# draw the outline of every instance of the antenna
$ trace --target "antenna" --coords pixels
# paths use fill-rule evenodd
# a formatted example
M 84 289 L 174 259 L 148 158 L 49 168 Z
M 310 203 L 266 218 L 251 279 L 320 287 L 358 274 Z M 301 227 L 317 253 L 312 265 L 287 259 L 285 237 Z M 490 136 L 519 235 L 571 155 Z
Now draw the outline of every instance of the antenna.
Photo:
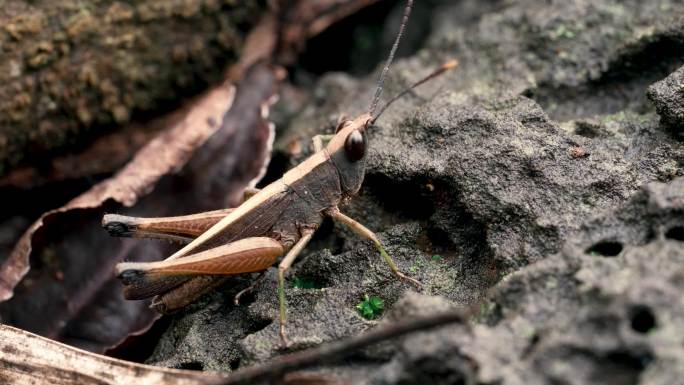
M 410 15 L 413 3 L 413 0 L 407 0 L 400 28 L 380 76 L 378 81 L 376 90 L 369 108 L 369 114 L 372 116 L 376 108 L 383 90 L 383 84 L 392 62 L 407 23 Z
M 372 121 L 377 120 L 388 107 L 397 100 L 404 96 L 411 91 L 417 87 L 438 76 L 460 65 L 457 59 L 451 59 L 434 71 L 420 80 L 405 89 L 394 97 L 383 106 L 378 114 L 372 117 Z

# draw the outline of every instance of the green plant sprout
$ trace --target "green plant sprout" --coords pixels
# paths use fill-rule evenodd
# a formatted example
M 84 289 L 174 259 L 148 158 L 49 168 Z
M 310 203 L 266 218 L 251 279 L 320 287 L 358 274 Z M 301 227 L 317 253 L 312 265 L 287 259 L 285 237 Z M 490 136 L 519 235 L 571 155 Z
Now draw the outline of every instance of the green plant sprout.
M 444 258 L 440 255 L 434 255 L 431 257 L 432 261 L 442 261 L 443 259 Z
M 382 312 L 384 308 L 384 301 L 380 298 L 376 296 L 372 296 L 364 295 L 364 299 L 356 306 L 357 309 L 363 317 L 370 320 L 378 317 Z
M 425 266 L 424 261 L 420 258 L 416 258 L 418 259 L 415 259 L 412 265 L 412 266 L 409 267 L 409 271 L 413 274 L 415 274 L 421 269 Z

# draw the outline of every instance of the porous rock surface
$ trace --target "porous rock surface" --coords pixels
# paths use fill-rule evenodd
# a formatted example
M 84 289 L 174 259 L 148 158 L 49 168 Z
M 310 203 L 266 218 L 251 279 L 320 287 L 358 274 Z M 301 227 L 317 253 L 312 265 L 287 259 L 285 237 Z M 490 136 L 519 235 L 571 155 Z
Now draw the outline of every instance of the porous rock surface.
M 676 132 L 681 133 L 684 129 L 684 67 L 680 67 L 677 71 L 674 72 L 666 78 L 653 84 L 648 90 L 648 96 L 654 103 L 658 112 L 661 116 L 664 124 L 669 126 Z
M 426 21 L 434 25 L 423 49 L 395 64 L 385 89 L 387 99 L 453 55 L 462 62 L 459 68 L 402 99 L 386 112 L 370 132 L 368 168 L 362 193 L 340 209 L 377 232 L 401 270 L 423 282 L 422 294 L 395 279 L 373 247 L 340 225 L 325 223 L 289 275 L 288 306 L 288 331 L 296 349 L 354 335 L 379 323 L 451 307 L 479 305 L 482 312 L 470 323 L 422 333 L 363 350 L 336 367 L 320 368 L 352 383 L 385 384 L 596 384 L 672 384 L 680 382 L 684 371 L 684 305 L 681 298 L 684 250 L 684 144 L 672 132 L 668 113 L 681 107 L 674 98 L 651 96 L 658 109 L 646 98 L 647 88 L 681 66 L 682 28 L 684 5 L 680 2 L 598 1 L 538 2 L 537 1 L 438 3 Z M 282 353 L 278 346 L 276 276 L 273 268 L 244 305 L 232 306 L 232 296 L 248 284 L 243 276 L 174 317 L 150 361 L 169 366 L 225 370 L 260 362 Z M 331 127 L 339 114 L 351 116 L 364 111 L 373 91 L 373 77 L 357 80 L 339 73 L 322 77 L 309 104 L 289 121 L 276 146 L 294 164 L 307 155 L 308 137 Z M 355 308 L 365 294 L 383 297 L 387 310 L 379 320 L 364 320 Z M 300 288 L 303 280 L 315 288 Z

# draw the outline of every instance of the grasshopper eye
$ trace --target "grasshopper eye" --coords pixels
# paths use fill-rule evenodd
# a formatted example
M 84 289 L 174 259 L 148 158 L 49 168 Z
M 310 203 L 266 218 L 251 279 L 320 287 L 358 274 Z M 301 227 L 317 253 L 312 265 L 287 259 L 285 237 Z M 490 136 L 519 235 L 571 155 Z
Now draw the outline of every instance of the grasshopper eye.
M 364 138 L 360 131 L 355 130 L 348 135 L 345 141 L 344 149 L 346 156 L 350 161 L 355 162 L 363 158 L 365 154 L 365 143 Z

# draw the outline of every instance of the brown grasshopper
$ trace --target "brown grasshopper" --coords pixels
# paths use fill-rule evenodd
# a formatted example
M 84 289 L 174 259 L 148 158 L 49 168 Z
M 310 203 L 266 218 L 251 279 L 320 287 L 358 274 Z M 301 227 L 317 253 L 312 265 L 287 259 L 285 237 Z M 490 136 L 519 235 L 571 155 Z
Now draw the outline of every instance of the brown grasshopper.
M 378 115 L 373 115 L 382 91 L 382 86 L 408 19 L 413 3 L 409 0 L 404 11 L 401 27 L 381 75 L 369 111 L 351 120 L 341 120 L 326 147 L 321 134 L 313 138 L 315 153 L 277 180 L 260 190 L 247 192 L 251 196 L 236 208 L 176 217 L 154 218 L 139 218 L 108 214 L 103 217 L 103 226 L 114 236 L 154 237 L 191 242 L 163 261 L 144 263 L 126 262 L 117 264 L 117 272 L 124 285 L 124 296 L 128 299 L 142 299 L 155 296 L 151 306 L 162 313 L 183 307 L 224 282 L 227 276 L 264 271 L 275 263 L 280 256 L 286 253 L 278 267 L 278 292 L 280 307 L 280 336 L 283 344 L 287 344 L 285 329 L 286 320 L 285 273 L 309 241 L 326 216 L 343 223 L 356 233 L 372 241 L 394 274 L 401 280 L 420 287 L 420 282 L 401 273 L 375 234 L 358 222 L 338 211 L 338 203 L 358 193 L 364 179 L 367 150 L 367 130 L 389 104 L 413 88 L 457 65 L 455 60 L 450 61 L 388 102 Z M 254 287 L 256 283 L 236 295 L 236 304 L 240 295 Z

